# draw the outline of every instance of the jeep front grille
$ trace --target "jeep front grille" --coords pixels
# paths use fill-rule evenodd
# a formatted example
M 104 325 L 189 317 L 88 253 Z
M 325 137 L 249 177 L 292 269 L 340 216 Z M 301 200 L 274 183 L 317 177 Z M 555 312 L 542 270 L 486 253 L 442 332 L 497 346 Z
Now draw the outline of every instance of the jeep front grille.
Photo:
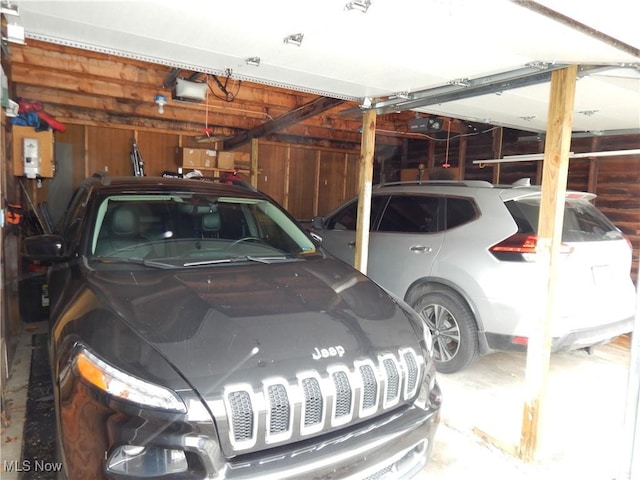
M 252 408 L 250 397 L 247 391 L 237 391 L 229 394 L 228 398 L 232 415 L 231 417 L 233 422 L 232 429 L 234 432 L 236 442 L 245 439 L 250 438 L 253 434 L 253 429 L 254 421 L 251 408 Z
M 262 388 L 255 388 L 248 384 L 228 385 L 225 389 L 224 400 L 229 439 L 234 451 L 264 448 L 285 441 L 293 436 L 301 438 L 320 432 L 326 432 L 338 427 L 389 409 L 403 400 L 409 400 L 415 396 L 422 375 L 423 359 L 412 348 L 403 348 L 396 355 L 389 353 L 378 356 L 377 363 L 370 359 L 358 360 L 351 365 L 341 364 L 332 364 L 323 371 L 316 370 L 299 372 L 296 379 L 290 382 L 280 376 L 262 380 Z

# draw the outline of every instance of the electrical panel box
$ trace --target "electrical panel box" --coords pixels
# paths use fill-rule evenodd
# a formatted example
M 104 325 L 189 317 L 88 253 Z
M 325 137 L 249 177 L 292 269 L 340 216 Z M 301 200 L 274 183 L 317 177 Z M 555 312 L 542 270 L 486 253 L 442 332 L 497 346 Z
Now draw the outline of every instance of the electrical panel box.
M 35 128 L 28 126 L 13 126 L 12 131 L 12 157 L 13 175 L 18 176 L 25 176 L 28 178 L 51 178 L 55 175 L 54 160 L 54 138 L 52 130 L 40 131 L 36 131 Z

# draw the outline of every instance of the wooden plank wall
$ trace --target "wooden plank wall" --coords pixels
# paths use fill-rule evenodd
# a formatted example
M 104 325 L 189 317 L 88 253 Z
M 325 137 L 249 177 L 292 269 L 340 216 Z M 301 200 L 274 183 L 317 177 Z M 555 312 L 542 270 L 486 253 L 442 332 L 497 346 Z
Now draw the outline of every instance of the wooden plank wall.
M 30 40 L 29 45 L 12 47 L 10 80 L 15 86 L 15 95 L 42 101 L 48 111 L 66 124 L 66 132 L 56 132 L 55 139 L 72 145 L 74 184 L 94 172 L 108 168 L 111 175 L 131 174 L 130 154 L 132 138 L 137 139 L 148 175 L 177 170 L 174 160 L 174 147 L 216 148 L 215 144 L 202 144 L 195 141 L 204 124 L 215 126 L 216 132 L 228 136 L 259 126 L 268 118 L 275 118 L 309 101 L 310 95 L 246 83 L 233 106 L 213 98 L 207 106 L 172 101 L 164 115 L 159 114 L 151 99 L 160 91 L 170 97 L 170 92 L 159 88 L 168 71 L 166 67 Z M 308 219 L 317 214 L 326 214 L 342 201 L 356 193 L 358 152 L 347 148 L 359 148 L 361 118 L 343 118 L 333 111 L 286 128 L 277 138 L 259 139 L 259 164 L 258 187 L 284 205 L 297 218 Z M 401 171 L 395 166 L 414 168 L 418 163 L 439 166 L 446 161 L 463 173 L 464 178 L 510 183 L 522 177 L 529 177 L 538 185 L 541 180 L 541 161 L 479 166 L 472 163 L 476 159 L 540 152 L 544 145 L 543 137 L 522 141 L 527 133 L 505 128 L 486 126 L 477 131 L 465 130 L 466 122 L 452 120 L 452 133 L 440 132 L 438 142 L 425 135 L 407 135 L 405 119 L 411 112 L 379 116 L 378 125 L 376 165 L 383 159 L 389 171 Z M 629 236 L 634 248 L 634 279 L 637 275 L 640 244 L 640 199 L 639 190 L 640 155 L 570 161 L 568 188 L 597 192 L 596 204 Z M 640 134 L 573 139 L 571 149 L 575 153 L 640 148 Z M 34 180 L 25 180 L 36 204 L 47 197 L 47 181 L 38 189 Z M 407 152 L 405 138 L 419 144 L 411 165 L 401 163 Z M 9 178 L 7 192 L 8 200 L 18 200 L 20 190 Z M 249 145 L 243 145 L 240 150 L 248 153 Z M 11 151 L 10 134 L 6 146 Z
M 298 219 L 307 220 L 316 215 L 325 215 L 342 202 L 357 193 L 358 152 L 262 141 L 258 152 L 259 164 L 258 187 L 283 205 Z M 71 124 L 65 132 L 55 132 L 55 141 L 72 144 L 74 186 L 87 175 L 107 169 L 111 175 L 132 175 L 130 156 L 132 141 L 136 138 L 148 175 L 160 175 L 164 171 L 176 171 L 175 148 L 180 145 L 199 148 L 212 148 L 195 142 L 193 137 L 161 132 L 143 131 L 113 127 L 84 126 Z M 633 278 L 637 278 L 639 261 L 640 237 L 640 155 L 570 160 L 568 179 L 568 189 L 592 191 L 598 195 L 595 203 L 629 238 L 633 246 Z M 491 181 L 494 177 L 507 184 L 524 177 L 529 177 L 535 185 L 540 183 L 540 162 L 523 162 L 478 166 L 469 157 L 465 164 L 465 178 Z M 640 135 L 602 138 L 595 146 L 592 139 L 575 140 L 571 150 L 577 153 L 602 150 L 618 150 L 640 148 Z M 47 200 L 47 180 L 43 182 L 42 188 L 37 188 L 34 180 L 25 179 L 34 204 Z M 518 150 L 535 151 L 537 145 L 519 146 Z M 514 150 L 505 144 L 507 155 Z M 475 155 L 483 156 L 475 146 Z M 484 158 L 489 158 L 492 152 L 485 152 Z
M 346 199 L 357 193 L 358 153 L 269 142 L 259 142 L 258 154 L 259 162 L 258 187 L 284 206 L 294 217 L 307 221 L 317 214 L 326 214 Z M 175 160 L 175 148 L 181 146 L 200 148 L 209 148 L 213 146 L 196 143 L 191 137 L 161 132 L 139 131 L 120 128 L 73 125 L 69 125 L 65 132 L 55 132 L 55 142 L 71 144 L 73 183 L 76 187 L 81 180 L 97 172 L 107 172 L 113 176 L 126 176 L 134 174 L 130 158 L 134 138 L 144 161 L 146 174 L 152 176 L 160 175 L 165 171 L 177 171 L 178 166 Z M 36 204 L 47 201 L 48 180 L 44 180 L 41 188 L 36 188 L 35 180 L 23 179 L 29 187 L 31 199 Z M 248 175 L 241 175 L 247 180 Z

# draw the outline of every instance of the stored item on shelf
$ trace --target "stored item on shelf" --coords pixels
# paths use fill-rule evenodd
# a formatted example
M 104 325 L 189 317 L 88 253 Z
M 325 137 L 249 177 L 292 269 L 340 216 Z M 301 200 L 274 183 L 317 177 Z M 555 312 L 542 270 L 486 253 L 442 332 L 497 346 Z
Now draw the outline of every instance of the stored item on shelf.
M 249 162 L 249 154 L 245 152 L 218 152 L 218 168 L 221 170 L 227 170 L 227 171 L 245 167 L 245 165 L 248 170 Z
M 215 169 L 217 166 L 217 150 L 188 148 L 179 148 L 176 149 L 176 163 L 183 168 L 192 168 Z

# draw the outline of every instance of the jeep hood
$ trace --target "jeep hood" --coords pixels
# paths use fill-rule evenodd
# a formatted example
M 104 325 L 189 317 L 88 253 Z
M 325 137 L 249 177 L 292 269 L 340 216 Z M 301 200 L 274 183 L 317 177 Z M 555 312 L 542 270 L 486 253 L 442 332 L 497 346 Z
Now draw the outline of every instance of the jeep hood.
M 378 353 L 397 351 L 401 347 L 411 347 L 419 353 L 420 331 L 410 314 L 384 291 L 365 276 L 340 261 L 329 259 L 314 259 L 287 263 L 224 265 L 175 270 L 163 270 L 124 265 L 95 269 L 90 277 L 92 289 L 103 305 L 109 305 L 124 323 L 161 355 L 206 399 L 219 394 L 222 386 L 229 383 L 255 383 L 273 375 L 295 377 L 296 372 L 323 367 L 332 362 L 351 364 L 356 359 L 375 358 Z

